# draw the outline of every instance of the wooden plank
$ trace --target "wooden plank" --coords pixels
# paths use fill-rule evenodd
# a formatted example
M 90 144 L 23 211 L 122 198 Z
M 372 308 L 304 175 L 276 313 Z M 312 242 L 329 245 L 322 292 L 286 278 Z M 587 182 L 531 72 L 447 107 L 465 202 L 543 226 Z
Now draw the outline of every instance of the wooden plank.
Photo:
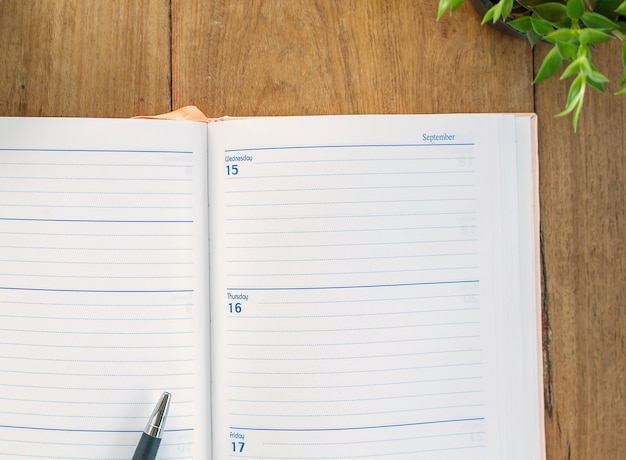
M 125 117 L 133 115 L 163 112 L 170 109 L 170 41 L 169 0 L 100 1 L 96 0 L 5 0 L 0 3 L 0 54 L 4 58 L 0 69 L 0 115 L 39 116 L 74 116 Z
M 626 383 L 626 191 L 626 97 L 601 94 L 595 91 L 588 92 L 577 133 L 573 133 L 570 117 L 556 119 L 552 116 L 564 108 L 569 82 L 552 79 L 537 86 L 536 104 L 540 122 L 540 189 L 544 246 L 545 279 L 544 306 L 548 313 L 547 331 L 550 374 L 547 380 L 546 428 L 549 459 L 621 459 L 626 449 L 626 412 L 624 403 Z M 622 69 L 619 56 L 619 42 L 598 46 L 594 52 L 596 65 L 614 82 L 619 81 Z M 547 51 L 547 46 L 539 46 L 537 54 L 537 68 Z M 618 89 L 617 83 L 610 83 L 607 93 L 612 93 Z
M 173 103 L 174 107 L 195 104 L 209 116 L 234 115 L 240 116 L 357 113 L 414 113 L 500 111 L 532 111 L 532 53 L 527 43 L 498 33 L 489 27 L 483 27 L 469 5 L 464 5 L 455 15 L 436 22 L 436 2 L 369 0 L 280 0 L 234 2 L 222 0 L 194 1 L 172 0 L 173 51 Z

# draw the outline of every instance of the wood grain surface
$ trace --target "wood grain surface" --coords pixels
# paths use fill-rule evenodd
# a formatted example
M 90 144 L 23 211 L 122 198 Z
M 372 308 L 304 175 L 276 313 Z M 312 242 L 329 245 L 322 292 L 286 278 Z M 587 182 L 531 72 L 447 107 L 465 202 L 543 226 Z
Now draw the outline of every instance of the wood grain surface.
M 353 113 L 410 113 L 508 111 L 532 111 L 532 52 L 525 43 L 480 26 L 469 5 L 454 16 L 436 23 L 436 2 L 363 0 L 319 1 L 303 0 L 197 1 L 173 0 L 172 5 L 173 47 L 173 102 L 175 106 L 194 103 L 209 116 L 291 115 Z
M 171 53 L 170 4 L 168 0 L 43 0 L 6 0 L 0 3 L 0 115 L 46 116 L 127 117 L 134 115 L 168 111 L 171 106 Z
M 546 353 L 550 371 L 546 383 L 546 428 L 549 459 L 622 459 L 626 450 L 626 180 L 626 96 L 613 96 L 622 72 L 618 42 L 596 49 L 594 62 L 610 79 L 606 95 L 593 90 L 587 94 L 577 133 L 573 135 L 570 118 L 553 118 L 564 107 L 570 81 L 553 79 L 537 85 L 536 110 L 540 118 L 540 192 L 544 258 L 544 309 L 548 321 L 544 333 L 547 340 Z M 537 67 L 547 50 L 544 45 L 536 50 Z
M 526 43 L 483 26 L 468 5 L 436 23 L 436 0 L 9 0 L 0 1 L 0 116 L 65 116 L 120 117 L 163 112 L 194 103 L 209 116 L 293 115 L 358 113 L 533 112 L 539 113 L 546 420 L 548 460 L 619 460 L 626 451 L 626 226 L 625 205 L 626 193 L 626 97 L 589 93 L 577 133 L 572 132 L 570 118 L 553 118 L 564 106 L 568 83 L 554 79 L 532 87 L 533 73 L 548 49 L 543 44 L 532 50 Z M 608 92 L 615 91 L 622 70 L 616 43 L 598 48 L 596 63 L 611 79 Z

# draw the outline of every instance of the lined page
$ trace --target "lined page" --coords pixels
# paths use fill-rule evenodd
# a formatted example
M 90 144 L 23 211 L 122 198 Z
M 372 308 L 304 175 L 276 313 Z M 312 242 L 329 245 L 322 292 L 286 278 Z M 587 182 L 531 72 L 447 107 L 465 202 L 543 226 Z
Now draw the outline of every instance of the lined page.
M 497 433 L 486 430 L 498 427 L 494 407 L 487 401 L 495 381 L 490 365 L 494 360 L 491 283 L 494 242 L 488 222 L 498 218 L 499 208 L 484 200 L 496 192 L 492 171 L 498 171 L 498 121 L 491 116 L 470 124 L 471 117 L 402 117 L 398 116 L 228 121 L 208 128 L 211 157 L 211 260 L 214 384 L 214 457 L 261 459 L 347 459 L 358 458 L 483 459 L 497 444 Z
M 129 458 L 162 391 L 171 391 L 173 398 L 159 459 L 206 458 L 197 433 L 205 419 L 201 387 L 207 382 L 198 367 L 206 358 L 196 351 L 201 340 L 206 280 L 206 246 L 202 234 L 206 231 L 205 128 L 204 124 L 130 120 L 0 119 L 0 402 L 0 458 L 92 459 Z

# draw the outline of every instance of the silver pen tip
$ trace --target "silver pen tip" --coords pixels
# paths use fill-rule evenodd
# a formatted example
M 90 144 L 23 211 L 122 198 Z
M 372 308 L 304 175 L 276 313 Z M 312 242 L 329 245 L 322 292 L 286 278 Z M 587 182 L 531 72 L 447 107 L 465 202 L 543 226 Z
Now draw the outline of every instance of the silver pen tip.
M 165 391 L 160 398 L 152 413 L 144 431 L 148 435 L 157 438 L 161 438 L 162 433 L 169 408 L 171 398 L 171 394 Z

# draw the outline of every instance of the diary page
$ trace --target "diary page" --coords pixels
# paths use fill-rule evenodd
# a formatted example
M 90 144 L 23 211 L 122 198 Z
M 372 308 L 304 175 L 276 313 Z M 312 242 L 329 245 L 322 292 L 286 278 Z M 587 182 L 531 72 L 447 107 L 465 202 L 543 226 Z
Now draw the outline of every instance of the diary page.
M 0 413 L 0 458 L 38 458 L 79 459 L 130 458 L 161 392 L 170 391 L 173 398 L 160 451 L 162 458 L 206 458 L 207 398 L 205 307 L 207 294 L 206 191 L 206 128 L 205 124 L 139 120 L 19 119 L 0 119 Z
M 502 218 L 515 219 L 515 205 L 506 215 L 504 199 L 516 200 L 514 191 L 501 195 L 500 162 L 515 152 L 512 119 L 495 116 L 366 116 L 232 120 L 209 126 L 211 225 L 212 357 L 214 376 L 214 458 L 299 459 L 363 458 L 482 459 L 500 451 L 496 368 L 497 359 L 494 310 L 503 292 L 493 281 L 507 276 L 503 254 L 505 237 L 499 223 Z

